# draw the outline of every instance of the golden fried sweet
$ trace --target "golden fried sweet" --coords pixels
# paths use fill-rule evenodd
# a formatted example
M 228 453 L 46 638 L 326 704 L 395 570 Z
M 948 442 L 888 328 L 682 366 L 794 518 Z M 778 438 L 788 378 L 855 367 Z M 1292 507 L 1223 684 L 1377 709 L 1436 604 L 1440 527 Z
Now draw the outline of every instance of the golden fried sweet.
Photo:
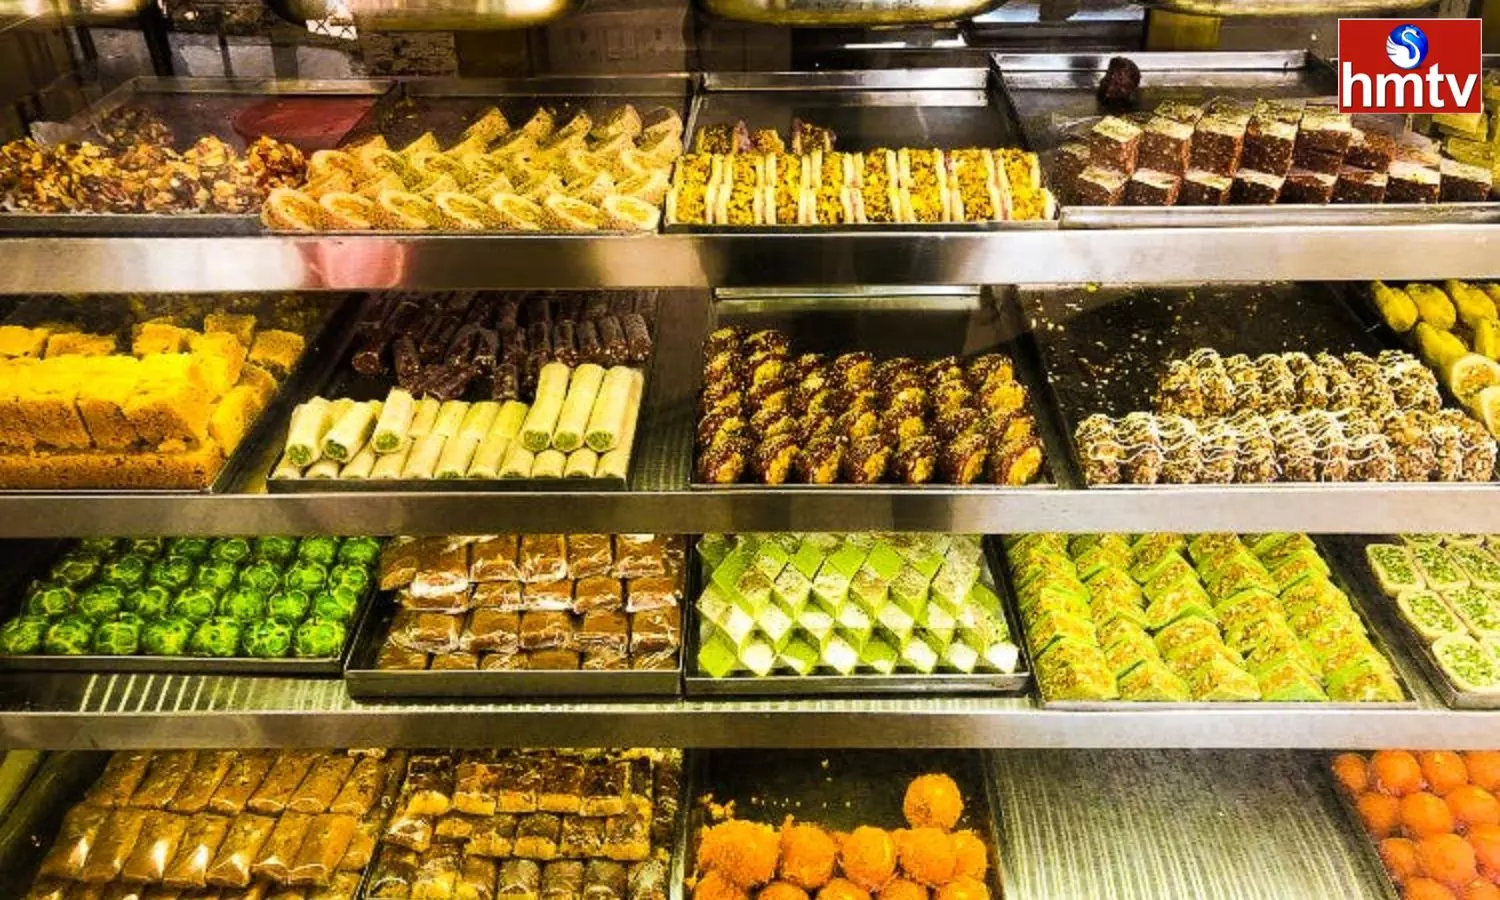
M 867 891 L 878 891 L 894 876 L 898 860 L 897 844 L 886 830 L 868 826 L 861 826 L 853 831 L 843 844 L 840 853 L 840 864 L 845 876 L 856 885 Z
M 775 877 L 780 851 L 778 833 L 767 825 L 738 820 L 728 820 L 709 829 L 704 833 L 699 850 L 699 864 L 706 871 L 720 873 L 735 884 L 747 889 L 767 883 Z
M 823 829 L 815 825 L 789 823 L 783 826 L 781 833 L 781 856 L 780 873 L 782 879 L 806 890 L 814 890 L 826 884 L 833 875 L 838 849 L 833 840 Z
M 964 807 L 962 795 L 955 781 L 948 775 L 941 773 L 932 773 L 920 776 L 912 781 L 908 787 L 903 800 L 903 813 L 908 823 L 914 828 L 933 827 L 949 831 L 957 824 Z
M 985 843 L 972 831 L 965 830 L 953 833 L 956 860 L 955 877 L 968 877 L 982 881 L 988 870 L 988 855 Z
M 801 888 L 785 881 L 775 881 L 763 888 L 757 895 L 757 900 L 809 900 L 807 892 Z
M 889 882 L 879 893 L 878 900 L 928 900 L 928 892 L 925 887 L 905 878 L 896 878 Z
M 816 896 L 816 900 L 870 900 L 870 894 L 851 881 L 843 878 L 835 878 L 822 888 Z
M 899 843 L 901 868 L 905 874 L 915 881 L 934 887 L 941 885 L 952 879 L 957 865 L 956 843 L 951 835 L 940 829 L 932 827 L 921 827 L 902 832 Z
M 697 880 L 692 893 L 693 900 L 750 900 L 745 890 L 734 883 L 718 871 L 709 871 Z
M 989 900 L 990 896 L 988 889 L 982 881 L 970 877 L 960 876 L 937 889 L 935 900 Z

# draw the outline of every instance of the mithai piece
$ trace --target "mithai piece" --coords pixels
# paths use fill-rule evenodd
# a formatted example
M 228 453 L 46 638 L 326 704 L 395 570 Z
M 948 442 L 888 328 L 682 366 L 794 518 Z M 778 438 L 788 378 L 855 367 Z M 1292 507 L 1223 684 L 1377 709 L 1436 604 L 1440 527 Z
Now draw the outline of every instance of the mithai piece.
M 444 148 L 430 131 L 403 147 L 392 149 L 382 135 L 342 149 L 313 153 L 302 187 L 274 191 L 261 214 L 267 227 L 284 230 L 370 230 L 649 231 L 657 228 L 673 162 L 682 154 L 682 123 L 679 114 L 663 107 L 643 117 L 628 103 L 596 120 L 582 110 L 563 120 L 555 110 L 543 107 L 525 122 L 514 126 L 498 108 L 490 107 L 466 128 L 457 144 Z
M 678 160 L 665 207 L 667 224 L 751 226 L 786 225 L 923 224 L 1051 219 L 1056 213 L 1053 198 L 1043 186 L 1037 155 L 1013 148 L 940 150 L 935 148 L 874 149 L 866 152 L 836 152 L 833 133 L 801 121 L 795 124 L 790 152 L 779 135 L 769 129 L 751 136 L 744 123 L 700 128 L 693 151 Z

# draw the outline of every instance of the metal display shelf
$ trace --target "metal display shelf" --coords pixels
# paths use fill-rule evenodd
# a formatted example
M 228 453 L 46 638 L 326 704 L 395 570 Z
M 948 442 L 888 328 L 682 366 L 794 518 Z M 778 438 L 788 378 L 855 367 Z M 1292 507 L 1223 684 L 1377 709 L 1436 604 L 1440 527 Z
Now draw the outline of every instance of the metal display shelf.
M 821 285 L 951 285 L 1119 282 L 1156 284 L 1280 280 L 1500 278 L 1500 224 L 1412 224 L 1352 228 L 1305 225 L 1271 227 L 1074 229 L 971 232 L 780 234 L 681 234 L 629 236 L 291 235 L 201 237 L 16 238 L 0 240 L 0 293 L 183 292 L 320 290 L 697 287 L 763 287 Z
M 929 486 L 919 488 L 835 486 L 692 488 L 695 393 L 710 310 L 701 293 L 693 297 L 663 296 L 662 316 L 671 326 L 659 329 L 654 377 L 645 399 L 627 490 L 468 492 L 338 492 L 270 495 L 253 479 L 237 493 L 208 496 L 129 494 L 0 494 L 0 538 L 175 535 L 430 534 L 521 532 L 598 532 L 831 531 L 864 530 L 996 533 L 1039 531 L 1300 531 L 1344 534 L 1356 522 L 1361 532 L 1500 532 L 1500 511 L 1494 484 L 1314 484 L 1154 486 L 1148 489 L 1084 490 L 1066 480 L 1059 489 Z M 975 291 L 929 292 L 923 296 L 876 290 L 849 303 L 973 303 Z M 258 473 L 269 471 L 279 448 L 262 445 Z M 775 297 L 769 305 L 782 308 L 798 300 L 789 294 Z
M 765 747 L 1267 748 L 1493 747 L 1500 728 L 1500 712 L 1447 711 L 1422 685 L 1420 709 L 1362 711 L 1241 707 L 1175 711 L 1070 712 L 1041 709 L 1031 698 L 942 697 L 630 702 L 360 704 L 350 699 L 342 681 L 333 679 L 275 679 L 227 676 L 123 674 L 7 677 L 0 681 L 0 747 L 50 749 L 303 746 L 587 746 L 610 745 Z

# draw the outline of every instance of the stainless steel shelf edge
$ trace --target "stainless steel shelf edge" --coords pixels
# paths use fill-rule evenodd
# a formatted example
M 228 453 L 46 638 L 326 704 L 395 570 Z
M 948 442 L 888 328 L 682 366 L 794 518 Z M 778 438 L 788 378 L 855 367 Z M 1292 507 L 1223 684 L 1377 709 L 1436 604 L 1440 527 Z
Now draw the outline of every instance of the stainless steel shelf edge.
M 304 236 L 15 238 L 0 240 L 0 293 L 172 292 L 399 289 L 412 290 L 529 288 L 750 287 L 874 284 L 897 285 L 955 285 L 1100 282 L 1159 283 L 1295 280 L 1487 278 L 1500 276 L 1500 224 L 1434 224 L 1338 228 L 1315 226 L 1023 230 L 961 233 L 693 234 L 623 236 L 308 235 Z
M 1346 533 L 1354 522 L 1365 532 L 1500 532 L 1500 506 L 1494 485 L 1321 485 L 1309 484 L 1100 491 L 936 488 L 865 491 L 856 488 L 819 490 L 775 489 L 502 493 L 404 493 L 204 496 L 72 495 L 0 497 L 0 537 L 309 534 L 423 534 L 594 531 L 693 533 L 716 531 L 846 531 L 853 522 L 863 529 L 981 533 L 1044 531 L 1201 531 Z
M 700 747 L 1228 748 L 1374 749 L 1391 746 L 1491 748 L 1500 725 L 1500 712 L 1458 712 L 1427 706 L 1418 710 L 1332 711 L 1317 708 L 1168 711 L 1072 712 L 1041 710 L 1028 698 L 939 697 L 765 701 L 719 699 L 714 701 L 445 704 L 360 704 L 350 700 L 341 681 L 326 679 L 259 679 L 230 677 L 119 675 L 8 679 L 0 684 L 0 747 L 57 749 L 300 746 L 571 746 L 626 745 Z

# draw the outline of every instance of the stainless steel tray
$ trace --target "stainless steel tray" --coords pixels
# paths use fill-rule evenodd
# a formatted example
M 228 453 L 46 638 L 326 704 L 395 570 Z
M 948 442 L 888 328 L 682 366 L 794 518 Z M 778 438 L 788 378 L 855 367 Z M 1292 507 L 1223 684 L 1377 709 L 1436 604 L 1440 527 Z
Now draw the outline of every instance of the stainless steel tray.
M 397 608 L 393 594 L 383 593 L 376 602 L 380 610 L 364 619 L 354 642 L 356 646 L 343 673 L 350 697 L 364 701 L 420 699 L 467 699 L 546 700 L 560 698 L 645 698 L 678 697 L 682 691 L 682 659 L 687 650 L 680 649 L 677 667 L 668 670 L 437 670 L 403 671 L 377 669 L 376 662 Z
M 1325 550 L 1321 553 L 1332 571 L 1331 580 L 1347 594 L 1354 609 L 1367 629 L 1372 645 L 1389 663 L 1406 699 L 1399 702 L 1368 702 L 1208 701 L 1168 702 L 1116 700 L 1110 701 L 1048 700 L 1038 679 L 1038 694 L 1042 708 L 1072 711 L 1129 712 L 1229 710 L 1234 709 L 1269 709 L 1304 710 L 1315 709 L 1376 711 L 1417 709 L 1419 705 L 1400 664 L 1400 658 L 1393 652 L 1385 631 L 1372 615 L 1358 586 L 1347 577 L 1337 558 Z M 1002 556 L 997 561 L 997 585 L 1004 602 L 1019 609 L 1008 563 Z M 1023 630 L 1020 634 L 1029 652 L 1029 637 Z
M 1337 89 L 1336 75 L 1328 64 L 1305 51 L 1254 51 L 1250 52 L 1136 52 L 1128 55 L 1143 72 L 1138 111 L 1148 112 L 1167 99 L 1198 103 L 1217 96 L 1249 99 L 1333 96 Z M 1480 223 L 1500 221 L 1500 202 L 1420 204 L 1359 204 L 1202 207 L 1105 207 L 1064 205 L 1060 216 L 1063 228 L 1134 228 L 1385 224 Z M 1003 83 L 1004 99 L 1021 128 L 1028 148 L 1042 155 L 1045 175 L 1050 177 L 1055 151 L 1070 137 L 1086 129 L 1104 115 L 1095 92 L 1111 56 L 1107 54 L 995 54 L 992 59 Z M 1388 118 L 1395 131 L 1405 126 L 1403 120 Z
M 1018 146 L 1023 138 L 1004 103 L 997 73 L 980 68 L 958 68 L 788 73 L 707 73 L 694 97 L 684 137 L 686 149 L 691 150 L 701 127 L 744 121 L 750 129 L 772 128 L 787 137 L 796 118 L 833 129 L 839 150 L 865 151 L 877 148 L 923 147 L 952 148 Z M 1057 220 L 926 224 L 784 225 L 763 226 L 669 225 L 667 233 L 781 234 L 811 236 L 841 232 L 934 233 L 1057 229 Z
M 1182 357 L 1201 347 L 1212 347 L 1225 356 L 1237 353 L 1252 355 L 1291 351 L 1378 352 L 1384 345 L 1330 286 L 1278 284 L 1145 288 L 1127 286 L 1023 289 L 1017 299 L 1039 348 L 1051 402 L 1061 418 L 1062 439 L 1068 449 L 1065 480 L 1095 490 L 1153 492 L 1191 490 L 1195 485 L 1086 485 L 1074 436 L 1080 421 L 1097 411 L 1113 416 L 1152 409 L 1157 379 L 1168 359 Z M 1354 485 L 1318 484 L 1319 490 L 1340 490 Z M 1293 482 L 1277 482 L 1256 487 L 1294 486 Z M 1200 485 L 1221 490 L 1235 486 Z
M 146 109 L 167 121 L 182 149 L 202 135 L 215 135 L 242 150 L 248 139 L 235 128 L 235 118 L 257 105 L 274 102 L 290 108 L 321 105 L 358 103 L 360 119 L 370 117 L 396 82 L 384 79 L 310 80 L 305 81 L 251 78 L 184 78 L 138 77 L 117 88 L 92 106 L 63 123 L 37 123 L 32 130 L 38 140 L 46 144 L 96 139 L 95 125 L 108 114 L 125 107 Z M 0 235 L 183 236 L 226 236 L 259 234 L 262 230 L 258 214 L 237 215 L 212 213 L 154 214 L 38 214 L 0 211 Z M 301 145 L 307 154 L 336 145 L 357 123 L 344 130 L 334 129 L 325 140 Z
M 229 658 L 197 656 L 117 655 L 58 655 L 46 654 L 0 655 L 0 672 L 97 673 L 158 673 L 214 675 L 323 676 L 340 674 L 353 655 L 358 634 L 363 631 L 376 600 L 373 583 L 360 598 L 353 617 L 347 625 L 345 641 L 337 656 L 326 658 L 287 658 L 265 659 L 238 656 Z M 56 553 L 36 555 L 36 565 L 13 573 L 20 576 L 0 597 L 4 612 L 0 619 L 7 620 L 22 610 L 24 590 L 29 581 L 43 573 L 66 546 L 59 546 Z
M 1026 491 L 1054 489 L 1059 462 L 1067 447 L 1046 405 L 1038 401 L 1046 384 L 1031 341 L 1009 307 L 976 288 L 904 290 L 856 289 L 721 292 L 711 308 L 708 332 L 731 324 L 753 329 L 779 329 L 789 334 L 796 352 L 838 353 L 867 350 L 880 358 L 907 356 L 923 359 L 997 351 L 1006 353 L 1014 360 L 1017 380 L 1027 388 L 1046 458 L 1041 482 L 1017 487 L 977 484 L 957 486 L 938 482 L 913 486 L 890 483 L 858 485 L 840 481 L 827 485 L 781 484 L 774 489 L 814 494 L 831 490 L 947 492 Z M 754 492 L 768 487 L 758 483 L 711 484 L 698 481 L 695 464 L 691 489 Z M 702 365 L 693 368 L 691 400 L 694 420 L 702 387 Z
M 1338 559 L 1338 568 L 1346 574 L 1354 588 L 1364 596 L 1372 598 L 1366 611 L 1381 620 L 1405 655 L 1415 661 L 1423 676 L 1449 707 L 1455 709 L 1500 709 L 1500 693 L 1489 694 L 1459 690 L 1441 668 L 1431 650 L 1431 644 L 1414 631 L 1401 617 L 1393 601 L 1388 598 L 1375 579 L 1364 554 L 1365 545 L 1393 539 L 1389 536 L 1369 535 L 1323 536 L 1320 541 L 1329 559 Z
M 997 586 L 993 569 L 1004 565 L 995 542 L 986 538 L 981 581 L 996 590 L 1001 598 L 1002 610 L 1009 633 L 1020 652 L 1017 670 L 1012 673 L 922 673 L 833 675 L 819 674 L 802 676 L 789 673 L 760 676 L 737 674 L 717 679 L 699 672 L 697 660 L 701 634 L 697 605 L 706 578 L 700 560 L 696 559 L 695 546 L 689 546 L 688 564 L 689 576 L 683 618 L 684 689 L 687 697 L 808 697 L 862 695 L 867 696 L 925 694 L 986 694 L 1019 695 L 1028 692 L 1032 681 L 1030 658 L 1013 602 Z
M 778 828 L 787 817 L 846 834 L 863 824 L 892 831 L 908 827 L 903 814 L 903 799 L 908 784 L 919 775 L 944 772 L 957 783 L 965 808 L 956 828 L 973 830 L 987 846 L 989 862 L 985 882 L 993 899 L 1006 896 L 1000 838 L 1005 829 L 984 753 L 933 748 L 916 750 L 784 750 L 769 754 L 761 750 L 711 750 L 692 754 L 689 775 L 687 830 L 680 847 L 684 876 L 692 875 L 703 827 L 713 824 L 699 798 L 710 797 L 716 805 L 733 805 L 737 817 Z
M 359 304 L 350 297 L 331 307 L 323 322 L 314 327 L 303 354 L 267 406 L 257 418 L 235 449 L 227 458 L 208 486 L 201 488 L 15 488 L 0 488 L 0 497 L 48 496 L 61 494 L 90 496 L 131 494 L 170 495 L 227 494 L 237 491 L 259 466 L 265 443 L 282 428 L 281 421 L 289 415 L 295 404 L 294 398 L 301 396 L 310 385 L 325 376 L 331 349 L 342 342 Z
M 978 17 L 1001 5 L 1001 0 L 941 0 L 937 2 L 913 0 L 696 0 L 700 9 L 725 18 L 754 24 L 799 27 L 876 27 L 959 21 Z
M 265 479 L 266 492 L 277 494 L 358 493 L 377 492 L 557 492 L 614 490 L 623 491 L 628 487 L 629 470 L 626 477 L 491 479 L 468 478 L 446 479 L 295 479 L 270 477 L 283 455 L 279 448 L 271 453 L 271 471 Z M 302 402 L 315 396 L 362 400 L 383 399 L 396 384 L 389 376 L 365 376 L 354 372 L 350 364 L 358 338 L 353 328 L 347 327 L 341 330 L 337 351 L 327 355 L 334 364 L 326 366 L 322 378 L 313 381 L 296 393 Z M 642 368 L 644 384 L 630 462 L 632 468 L 640 451 L 644 411 L 648 408 L 647 396 L 654 378 L 657 356 L 655 352 Z M 296 404 L 288 401 L 284 416 L 277 417 L 282 424 L 275 433 L 277 440 L 284 444 L 291 412 Z M 650 322 L 654 347 L 660 320 L 659 316 Z
M 1236 17 L 1255 16 L 1349 16 L 1374 13 L 1421 9 L 1431 6 L 1430 0 L 1151 0 L 1149 5 L 1171 11 L 1200 16 Z

